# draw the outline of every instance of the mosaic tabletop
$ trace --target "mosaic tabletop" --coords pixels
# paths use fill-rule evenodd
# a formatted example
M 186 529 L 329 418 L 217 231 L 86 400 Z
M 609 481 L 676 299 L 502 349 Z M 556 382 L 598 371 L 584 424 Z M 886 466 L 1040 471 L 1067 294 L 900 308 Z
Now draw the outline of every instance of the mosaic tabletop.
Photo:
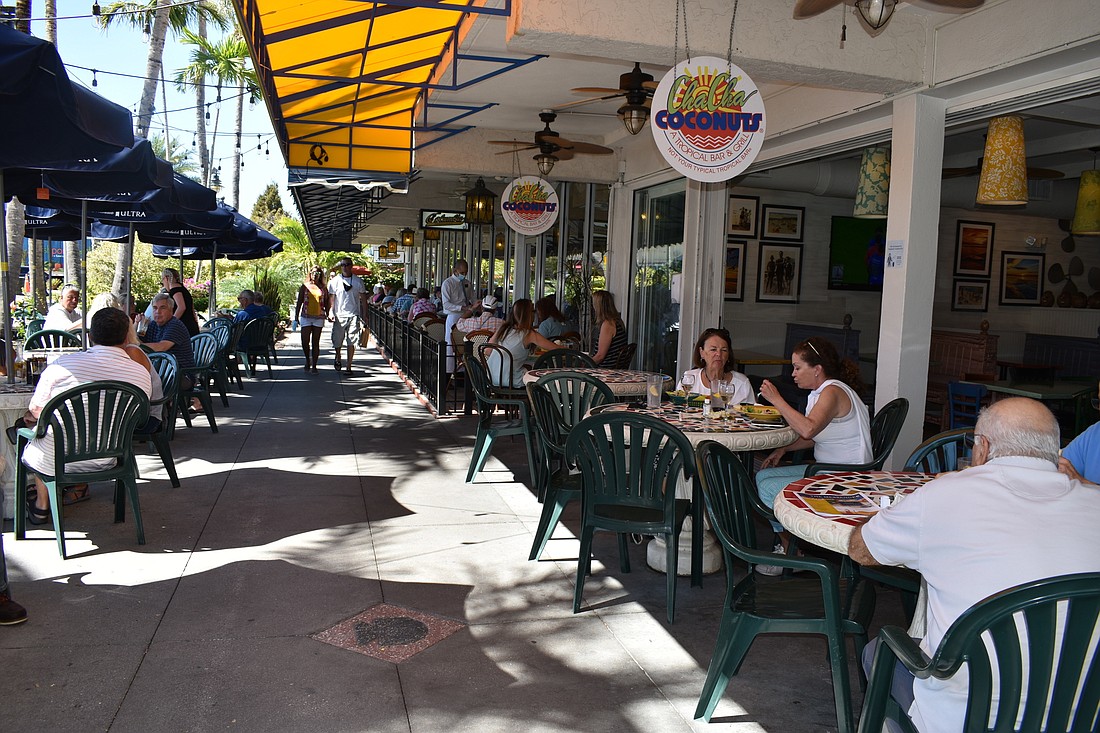
M 794 443 L 797 438 L 796 431 L 784 423 L 761 423 L 753 422 L 732 411 L 714 412 L 704 418 L 701 408 L 684 408 L 663 402 L 661 407 L 652 409 L 633 404 L 607 405 L 593 409 L 593 413 L 607 410 L 630 411 L 658 418 L 673 425 L 682 431 L 694 445 L 706 440 L 714 440 L 735 451 L 768 450 Z
M 653 372 L 618 369 L 600 368 L 557 368 L 530 370 L 525 373 L 523 378 L 524 384 L 536 382 L 541 376 L 565 371 L 576 372 L 591 376 L 607 384 L 617 396 L 645 395 L 647 378 L 653 376 L 659 376 L 666 382 L 672 381 L 670 377 Z
M 775 501 L 774 510 L 777 518 L 787 530 L 798 537 L 821 547 L 845 554 L 852 529 L 885 506 L 894 503 L 936 477 L 932 474 L 875 471 L 871 472 L 825 474 L 796 481 L 783 490 Z

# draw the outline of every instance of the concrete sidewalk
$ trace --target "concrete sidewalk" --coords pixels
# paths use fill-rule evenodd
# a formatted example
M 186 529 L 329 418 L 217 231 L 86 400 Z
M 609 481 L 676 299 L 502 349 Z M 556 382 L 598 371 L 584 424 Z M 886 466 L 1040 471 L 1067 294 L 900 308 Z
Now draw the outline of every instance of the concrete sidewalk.
M 691 720 L 714 644 L 725 586 L 724 574 L 708 576 L 701 590 L 679 581 L 676 624 L 665 623 L 664 578 L 644 566 L 644 547 L 631 546 L 632 574 L 619 573 L 614 538 L 599 536 L 582 614 L 570 612 L 577 552 L 575 510 L 549 544 L 541 562 L 526 561 L 540 507 L 528 487 L 523 443 L 505 441 L 473 484 L 464 484 L 475 426 L 472 418 L 433 419 L 375 350 L 360 351 L 352 378 L 334 372 L 330 348 L 318 375 L 306 374 L 295 333 L 269 380 L 265 367 L 223 406 L 215 399 L 219 432 L 213 435 L 200 415 L 190 430 L 180 423 L 172 446 L 183 486 L 173 490 L 155 454 L 141 457 L 141 498 L 148 544 L 137 546 L 132 523 L 113 525 L 109 486 L 94 486 L 92 500 L 66 508 L 69 561 L 61 561 L 50 530 L 31 530 L 26 541 L 4 538 L 14 599 L 28 608 L 29 622 L 0 630 L 2 731 L 415 731 L 827 731 L 836 729 L 825 641 L 811 637 L 765 637 L 755 644 L 709 725 Z M 900 623 L 897 601 L 880 592 L 879 620 Z

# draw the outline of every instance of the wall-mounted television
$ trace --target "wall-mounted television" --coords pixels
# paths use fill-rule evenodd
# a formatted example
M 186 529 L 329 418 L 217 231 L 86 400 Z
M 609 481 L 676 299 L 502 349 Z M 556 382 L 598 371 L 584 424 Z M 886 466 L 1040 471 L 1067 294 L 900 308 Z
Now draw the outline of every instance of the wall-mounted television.
M 886 250 L 886 219 L 872 219 L 838 216 L 833 216 L 831 225 L 828 288 L 834 290 L 882 291 L 883 275 Z

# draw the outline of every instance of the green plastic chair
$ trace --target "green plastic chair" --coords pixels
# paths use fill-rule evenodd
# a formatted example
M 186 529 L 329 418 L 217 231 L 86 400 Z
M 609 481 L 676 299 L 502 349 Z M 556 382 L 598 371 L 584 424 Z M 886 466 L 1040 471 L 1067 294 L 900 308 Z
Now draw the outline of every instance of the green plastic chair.
M 845 464 L 811 463 L 807 469 L 805 476 L 811 476 L 824 472 L 851 471 L 857 472 L 881 470 L 890 454 L 899 435 L 909 408 L 909 401 L 904 398 L 896 398 L 882 407 L 875 415 L 870 424 L 870 435 L 872 443 L 872 461 L 862 464 Z
M 37 331 L 26 338 L 24 345 L 24 350 L 41 349 L 57 349 L 67 347 L 78 347 L 82 344 L 80 337 L 73 332 L 51 329 Z
M 887 718 L 906 731 L 916 731 L 907 715 L 889 694 L 898 661 L 920 679 L 950 680 L 965 663 L 969 674 L 968 700 L 963 730 L 969 732 L 1094 731 L 1100 711 L 1100 654 L 1088 654 L 1095 627 L 1100 616 L 1100 573 L 1085 573 L 1048 578 L 1016 586 L 976 603 L 953 623 L 930 659 L 900 627 L 888 626 L 881 628 L 859 728 L 860 733 L 878 733 Z M 993 726 L 988 723 L 994 694 L 1000 694 Z M 1026 627 L 1026 646 L 1020 639 L 1017 623 Z M 1026 649 L 1028 663 L 1021 663 Z
M 161 423 L 153 433 L 134 433 L 134 440 L 142 443 L 149 442 L 153 443 L 170 478 L 171 485 L 177 489 L 180 485 L 171 450 L 169 435 L 169 421 L 175 415 L 178 386 L 178 365 L 174 356 L 166 352 L 155 352 L 148 355 L 152 365 L 161 379 L 163 394 L 162 399 L 150 401 L 150 412 L 156 412 L 158 407 L 163 407 L 161 414 Z
M 568 503 L 581 497 L 580 475 L 570 472 L 570 463 L 564 455 L 569 432 L 592 407 L 616 402 L 614 394 L 607 385 L 590 376 L 573 372 L 560 372 L 544 376 L 535 384 L 528 384 L 527 388 L 534 422 L 538 432 L 538 460 L 532 464 L 537 491 L 543 506 L 528 560 L 538 560 L 558 523 L 565 507 Z
M 42 330 L 43 330 L 45 319 L 43 318 L 36 318 L 27 322 L 25 336 L 28 337 Z
M 933 474 L 957 470 L 959 459 L 971 457 L 974 444 L 974 431 L 972 427 L 945 431 L 931 437 L 918 446 L 909 457 L 903 470 L 908 471 Z
M 689 499 L 676 499 L 675 488 L 681 475 L 689 481 L 695 476 L 692 445 L 683 433 L 667 422 L 639 413 L 606 411 L 581 420 L 569 433 L 565 453 L 575 460 L 581 474 L 582 492 L 582 522 L 573 612 L 580 612 L 585 578 L 589 571 L 594 533 L 597 529 L 619 533 L 620 570 L 625 573 L 630 570 L 626 539 L 628 533 L 664 536 L 667 550 L 667 617 L 670 624 L 674 622 L 677 575 L 679 534 L 690 505 Z
M 17 454 L 21 456 L 29 441 L 50 431 L 54 442 L 54 469 L 52 475 L 40 475 L 46 486 L 57 545 L 62 558 L 67 559 L 62 512 L 62 488 L 73 484 L 115 480 L 115 523 L 124 521 L 126 496 L 131 500 L 139 544 L 145 543 L 136 481 L 138 474 L 132 446 L 132 431 L 147 420 L 149 405 L 148 395 L 131 384 L 111 381 L 98 381 L 80 385 L 56 395 L 44 405 L 37 423 L 33 428 L 20 428 L 17 432 Z M 15 539 L 25 540 L 28 467 L 20 460 L 16 472 Z M 68 464 L 93 459 L 116 459 L 116 465 L 108 469 L 76 471 L 68 469 Z
M 223 406 L 229 407 L 227 395 L 229 383 L 229 376 L 226 364 L 226 353 L 232 339 L 232 321 L 224 318 L 218 318 L 213 320 L 207 329 L 208 333 L 214 335 L 218 348 L 214 363 L 210 373 L 213 382 L 220 394 Z
M 727 591 L 717 640 L 694 717 L 709 721 L 732 677 L 737 673 L 756 636 L 763 634 L 821 634 L 827 639 L 839 732 L 848 733 L 854 729 L 845 635 L 854 636 L 858 658 L 867 641 L 867 624 L 873 611 L 874 588 L 867 584 L 855 614 L 844 614 L 841 599 L 843 589 L 839 569 L 831 563 L 817 558 L 776 555 L 758 548 L 753 514 L 760 505 L 753 484 L 736 454 L 717 442 L 705 441 L 696 447 L 696 462 L 706 509 L 712 526 L 724 552 L 727 580 Z M 815 578 L 770 579 L 760 583 L 751 566 L 758 564 L 777 565 L 797 571 L 809 571 Z M 750 571 L 739 582 L 734 567 L 740 561 L 750 564 Z
M 236 381 L 238 389 L 243 391 L 244 385 L 240 367 L 241 356 L 238 352 L 240 339 L 248 322 L 231 322 L 231 330 L 229 343 L 224 352 L 221 363 L 224 367 L 228 385 Z
M 271 361 L 270 345 L 273 339 L 275 324 L 273 318 L 253 318 L 246 322 L 242 333 L 238 340 L 237 353 L 240 360 L 245 366 L 251 376 L 255 376 L 258 360 L 263 357 L 269 372 L 269 377 L 273 376 Z
M 192 398 L 197 398 L 202 406 L 212 432 L 217 433 L 218 429 L 214 418 L 212 401 L 208 386 L 210 373 L 217 355 L 217 339 L 211 333 L 200 333 L 190 338 L 195 366 L 181 371 L 177 403 L 177 411 L 184 419 L 186 426 L 191 427 L 192 423 L 189 409 Z M 183 375 L 191 376 L 192 388 L 184 389 L 182 380 Z M 168 433 L 170 438 L 174 436 L 174 417 Z
M 478 422 L 475 443 L 466 480 L 466 484 L 472 482 L 474 477 L 481 469 L 489 455 L 494 441 L 499 437 L 511 435 L 521 435 L 526 442 L 528 466 L 534 466 L 533 439 L 528 413 L 528 405 L 526 399 L 499 396 L 490 383 L 488 375 L 480 361 L 476 359 L 466 359 L 466 373 L 477 404 Z M 494 422 L 493 418 L 497 408 L 514 409 L 518 415 L 517 419 Z
M 597 368 L 596 364 L 590 356 L 580 351 L 563 348 L 546 351 L 534 361 L 533 369 L 561 368 Z

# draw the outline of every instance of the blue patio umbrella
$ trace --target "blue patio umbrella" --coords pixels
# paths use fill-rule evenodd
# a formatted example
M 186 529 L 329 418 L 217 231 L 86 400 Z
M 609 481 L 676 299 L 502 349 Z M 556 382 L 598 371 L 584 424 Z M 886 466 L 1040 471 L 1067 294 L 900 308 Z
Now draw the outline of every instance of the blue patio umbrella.
M 61 59 L 53 44 L 0 25 L 0 169 L 18 166 L 34 166 L 52 162 L 63 162 L 112 154 L 120 148 L 134 145 L 132 116 L 128 110 L 70 82 Z

